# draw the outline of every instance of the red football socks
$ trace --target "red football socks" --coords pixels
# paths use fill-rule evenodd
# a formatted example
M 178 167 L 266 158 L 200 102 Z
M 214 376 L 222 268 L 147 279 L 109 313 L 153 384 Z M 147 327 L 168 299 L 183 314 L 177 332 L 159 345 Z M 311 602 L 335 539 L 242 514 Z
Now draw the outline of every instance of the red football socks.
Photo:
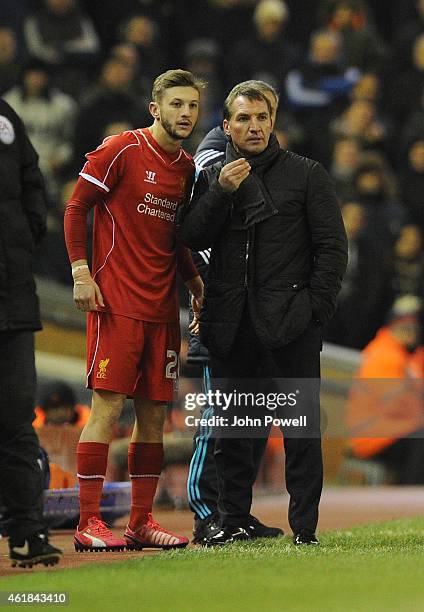
M 147 520 L 148 515 L 152 510 L 153 501 L 156 491 L 163 464 L 164 452 L 162 443 L 137 443 L 131 442 L 128 451 L 128 469 L 132 484 L 132 489 L 131 510 L 129 522 L 129 527 L 135 531 L 141 527 Z
M 80 530 L 86 527 L 90 517 L 95 516 L 101 519 L 100 510 L 100 504 L 104 479 L 106 474 L 109 444 L 93 442 L 79 442 L 77 448 L 77 466 L 79 486 L 80 513 L 79 528 Z

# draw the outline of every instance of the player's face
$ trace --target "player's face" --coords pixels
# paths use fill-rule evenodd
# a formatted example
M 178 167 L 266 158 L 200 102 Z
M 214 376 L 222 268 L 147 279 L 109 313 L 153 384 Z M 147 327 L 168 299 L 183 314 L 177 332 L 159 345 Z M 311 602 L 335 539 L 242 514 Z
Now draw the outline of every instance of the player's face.
M 234 146 L 241 154 L 248 157 L 259 154 L 264 151 L 268 144 L 272 129 L 272 124 L 270 114 L 267 103 L 263 100 L 251 100 L 244 96 L 239 96 L 233 101 L 231 109 L 231 116 L 229 120 L 224 120 L 223 126 L 226 134 L 231 137 Z
M 153 114 L 158 122 L 160 122 L 167 135 L 175 140 L 183 140 L 188 138 L 191 134 L 197 122 L 199 111 L 199 94 L 197 90 L 191 87 L 173 87 L 168 89 L 164 92 L 160 102 L 153 104 Z

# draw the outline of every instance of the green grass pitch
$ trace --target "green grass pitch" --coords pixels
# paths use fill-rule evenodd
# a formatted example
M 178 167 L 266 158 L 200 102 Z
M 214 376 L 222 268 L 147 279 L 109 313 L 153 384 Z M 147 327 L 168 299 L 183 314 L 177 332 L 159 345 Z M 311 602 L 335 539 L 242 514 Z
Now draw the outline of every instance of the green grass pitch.
M 71 599 L 69 606 L 12 606 L 3 609 L 24 608 L 38 610 L 55 607 L 60 609 L 102 612 L 146 611 L 153 612 L 256 611 L 371 612 L 406 611 L 424 611 L 424 517 L 363 526 L 347 530 L 322 534 L 320 547 L 294 547 L 289 538 L 241 543 L 222 549 L 196 549 L 167 552 L 154 556 L 137 555 L 130 561 L 97 566 L 93 554 L 93 565 L 52 573 L 25 574 L 24 570 L 0 580 L 0 590 L 51 591 L 68 591 Z

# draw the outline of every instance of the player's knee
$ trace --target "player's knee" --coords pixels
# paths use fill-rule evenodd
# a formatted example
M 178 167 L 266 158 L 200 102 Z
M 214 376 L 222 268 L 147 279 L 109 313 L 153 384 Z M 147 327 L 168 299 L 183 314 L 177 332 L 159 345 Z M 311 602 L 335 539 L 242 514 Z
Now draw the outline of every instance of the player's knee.
M 90 414 L 90 421 L 93 425 L 94 422 L 101 422 L 113 426 L 118 420 L 122 410 L 126 395 L 101 390 L 103 391 L 95 391 L 93 394 L 92 408 Z
M 137 424 L 144 437 L 149 438 L 158 438 L 162 436 L 163 428 L 166 415 L 166 404 L 162 402 L 158 402 L 150 400 L 145 400 L 141 403 L 138 403 L 136 408 Z

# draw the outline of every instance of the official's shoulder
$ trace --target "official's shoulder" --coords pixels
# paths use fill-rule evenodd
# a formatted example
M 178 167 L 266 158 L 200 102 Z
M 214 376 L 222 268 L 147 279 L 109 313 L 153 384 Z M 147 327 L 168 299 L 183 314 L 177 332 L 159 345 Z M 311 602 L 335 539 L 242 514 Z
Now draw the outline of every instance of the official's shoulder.
M 212 150 L 215 151 L 224 153 L 228 142 L 228 140 L 221 126 L 218 126 L 211 129 L 205 136 L 202 141 L 199 145 L 196 151 L 195 158 L 200 155 L 200 153 Z

